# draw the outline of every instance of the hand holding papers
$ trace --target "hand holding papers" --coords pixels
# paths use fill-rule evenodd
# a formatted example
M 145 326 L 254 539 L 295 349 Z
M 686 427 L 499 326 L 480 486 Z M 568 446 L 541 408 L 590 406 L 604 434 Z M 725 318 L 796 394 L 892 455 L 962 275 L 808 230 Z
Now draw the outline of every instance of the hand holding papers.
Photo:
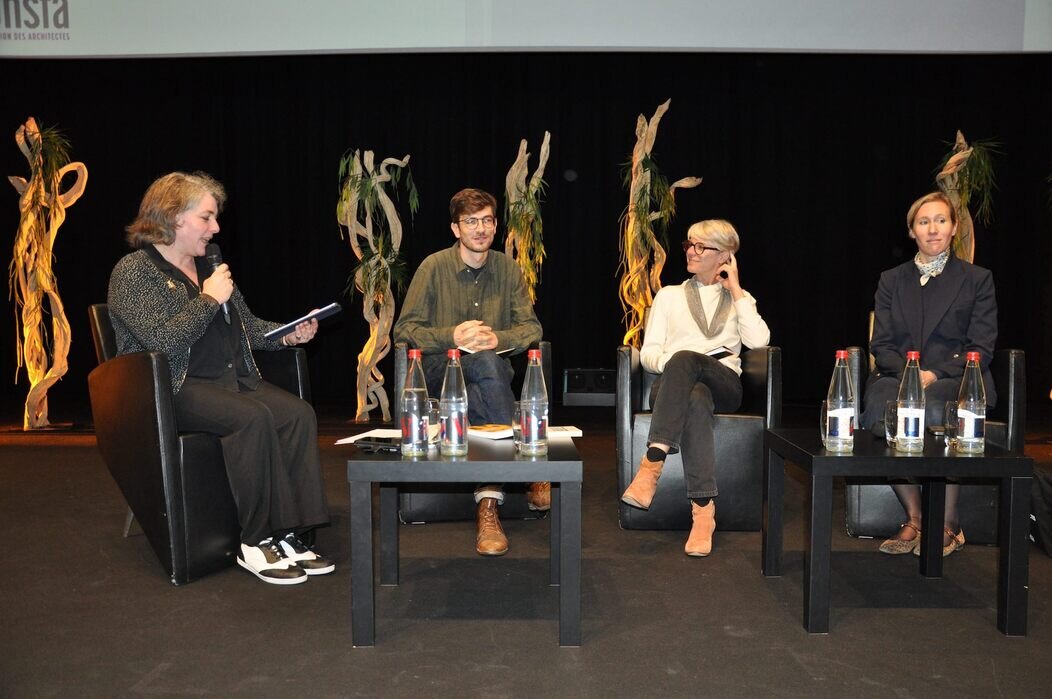
M 300 323 L 307 322 L 313 319 L 321 320 L 337 313 L 342 310 L 341 306 L 334 301 L 323 308 L 311 312 L 297 319 L 279 327 L 265 334 L 265 338 L 270 339 L 278 339 L 293 332 Z

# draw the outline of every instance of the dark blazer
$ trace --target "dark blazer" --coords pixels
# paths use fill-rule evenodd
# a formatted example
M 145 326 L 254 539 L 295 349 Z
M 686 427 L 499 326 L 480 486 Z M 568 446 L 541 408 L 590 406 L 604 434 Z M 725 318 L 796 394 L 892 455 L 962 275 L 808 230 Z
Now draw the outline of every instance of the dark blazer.
M 921 369 L 933 371 L 939 378 L 958 378 L 963 375 L 966 351 L 980 352 L 988 406 L 996 403 L 996 390 L 989 369 L 997 335 L 997 309 L 992 272 L 959 259 L 951 254 L 941 275 L 929 281 L 928 313 L 923 311 L 919 271 L 912 260 L 882 273 L 875 297 L 875 318 L 870 350 L 875 360 L 875 371 L 871 379 L 881 376 L 901 377 L 907 350 L 919 350 Z

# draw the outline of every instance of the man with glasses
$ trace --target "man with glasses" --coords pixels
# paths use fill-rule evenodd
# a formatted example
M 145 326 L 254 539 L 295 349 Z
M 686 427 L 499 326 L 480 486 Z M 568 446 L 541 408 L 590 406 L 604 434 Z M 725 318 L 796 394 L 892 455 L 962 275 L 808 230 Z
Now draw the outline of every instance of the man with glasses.
M 499 251 L 491 250 L 497 228 L 495 197 L 485 191 L 468 188 L 455 194 L 450 202 L 451 231 L 458 241 L 451 247 L 428 256 L 415 272 L 394 330 L 395 340 L 422 350 L 424 369 L 429 395 L 439 396 L 447 359 L 446 350 L 458 346 L 462 351 L 462 367 L 468 390 L 468 416 L 471 424 L 511 424 L 515 399 L 510 384 L 514 372 L 506 355 L 520 353 L 542 337 L 542 330 L 529 298 L 518 264 Z M 476 488 L 477 518 L 476 551 L 482 555 L 500 556 L 508 551 L 508 542 L 497 516 L 497 507 L 504 500 L 502 485 L 488 484 Z M 550 484 L 532 484 L 528 495 L 530 509 L 550 509 Z

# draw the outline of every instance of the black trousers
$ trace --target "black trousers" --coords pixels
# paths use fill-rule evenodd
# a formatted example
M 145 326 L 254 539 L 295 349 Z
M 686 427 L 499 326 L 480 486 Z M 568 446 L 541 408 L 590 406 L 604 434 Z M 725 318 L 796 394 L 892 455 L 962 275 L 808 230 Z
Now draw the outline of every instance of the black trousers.
M 883 435 L 884 410 L 886 402 L 897 400 L 900 379 L 892 377 L 882 376 L 871 380 L 866 386 L 863 409 L 859 424 L 862 428 L 871 430 L 879 424 L 880 428 L 878 435 Z M 944 423 L 945 415 L 945 401 L 956 400 L 959 391 L 960 379 L 943 378 L 937 380 L 924 389 L 925 401 L 925 425 L 940 425 Z
M 667 363 L 662 374 L 655 382 L 651 390 L 652 417 L 648 443 L 663 443 L 681 451 L 688 498 L 714 497 L 719 494 L 715 478 L 714 428 L 714 412 L 733 412 L 741 405 L 742 388 L 739 376 L 732 370 L 711 357 L 691 351 L 678 351 Z
M 220 437 L 227 473 L 238 511 L 243 543 L 254 545 L 272 535 L 294 530 L 300 531 L 329 522 L 329 512 L 322 479 L 316 417 L 312 407 L 302 399 L 264 381 L 254 390 L 240 384 L 230 388 L 208 381 L 187 379 L 174 399 L 176 421 L 180 430 L 207 432 Z

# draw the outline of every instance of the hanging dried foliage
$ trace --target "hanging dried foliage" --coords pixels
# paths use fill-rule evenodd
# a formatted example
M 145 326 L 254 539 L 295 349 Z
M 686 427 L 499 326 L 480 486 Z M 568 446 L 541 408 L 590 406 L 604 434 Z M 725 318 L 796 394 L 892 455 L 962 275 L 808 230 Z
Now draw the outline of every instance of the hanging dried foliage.
M 545 131 L 540 153 L 538 166 L 527 185 L 528 160 L 527 141 L 521 139 L 516 159 L 506 175 L 506 185 L 504 214 L 506 230 L 505 253 L 516 260 L 522 272 L 531 302 L 536 302 L 536 288 L 540 282 L 540 271 L 545 255 L 543 240 L 543 225 L 540 208 L 541 200 L 546 188 L 543 175 L 549 154 L 550 133 Z
M 683 178 L 669 185 L 667 179 L 661 174 L 652 158 L 652 153 L 660 120 L 669 107 L 671 99 L 659 106 L 649 121 L 641 114 L 637 117 L 636 140 L 630 165 L 627 169 L 625 183 L 629 190 L 628 205 L 621 218 L 621 264 L 622 276 L 619 289 L 626 325 L 623 343 L 639 347 L 645 326 L 646 313 L 652 304 L 654 295 L 661 289 L 660 277 L 666 258 L 667 228 L 675 213 L 675 189 L 696 187 L 703 181 L 696 177 Z
M 419 207 L 418 194 L 408 167 L 409 154 L 400 160 L 392 158 L 384 159 L 377 170 L 374 166 L 373 151 L 360 152 L 356 150 L 342 157 L 339 168 L 340 196 L 337 206 L 337 220 L 348 232 L 347 239 L 359 262 L 350 275 L 345 293 L 352 297 L 356 289 L 363 295 L 363 315 L 370 327 L 370 336 L 358 357 L 356 394 L 357 398 L 356 422 L 368 422 L 372 408 L 381 407 L 383 421 L 391 421 L 389 402 L 383 385 L 384 377 L 377 367 L 378 362 L 390 352 L 390 335 L 394 320 L 395 304 L 392 286 L 401 289 L 405 282 L 405 266 L 399 255 L 403 229 L 392 195 L 397 198 L 400 185 L 406 191 L 411 214 L 415 214 Z
M 16 306 L 16 335 L 18 370 L 25 366 L 31 387 L 26 400 L 23 424 L 25 431 L 49 426 L 47 390 L 66 374 L 71 335 L 52 267 L 54 245 L 59 229 L 66 217 L 66 209 L 74 204 L 85 190 L 88 172 L 84 163 L 69 161 L 69 144 L 61 132 L 53 128 L 41 131 L 31 116 L 15 133 L 15 141 L 29 163 L 30 177 L 28 181 L 18 176 L 8 176 L 19 195 L 20 220 L 9 269 L 9 297 L 13 298 Z M 61 191 L 62 178 L 69 172 L 76 172 L 76 179 L 69 189 Z M 50 340 L 45 319 L 46 312 L 51 315 Z
M 937 187 L 950 198 L 958 214 L 958 229 L 953 241 L 954 252 L 957 257 L 970 262 L 974 261 L 975 246 L 973 221 L 970 211 L 970 205 L 977 202 L 976 217 L 985 225 L 990 223 L 992 216 L 992 198 L 996 185 L 991 156 L 998 153 L 999 143 L 992 141 L 975 141 L 969 146 L 961 132 L 957 130 L 955 142 L 940 164 L 936 180 Z

